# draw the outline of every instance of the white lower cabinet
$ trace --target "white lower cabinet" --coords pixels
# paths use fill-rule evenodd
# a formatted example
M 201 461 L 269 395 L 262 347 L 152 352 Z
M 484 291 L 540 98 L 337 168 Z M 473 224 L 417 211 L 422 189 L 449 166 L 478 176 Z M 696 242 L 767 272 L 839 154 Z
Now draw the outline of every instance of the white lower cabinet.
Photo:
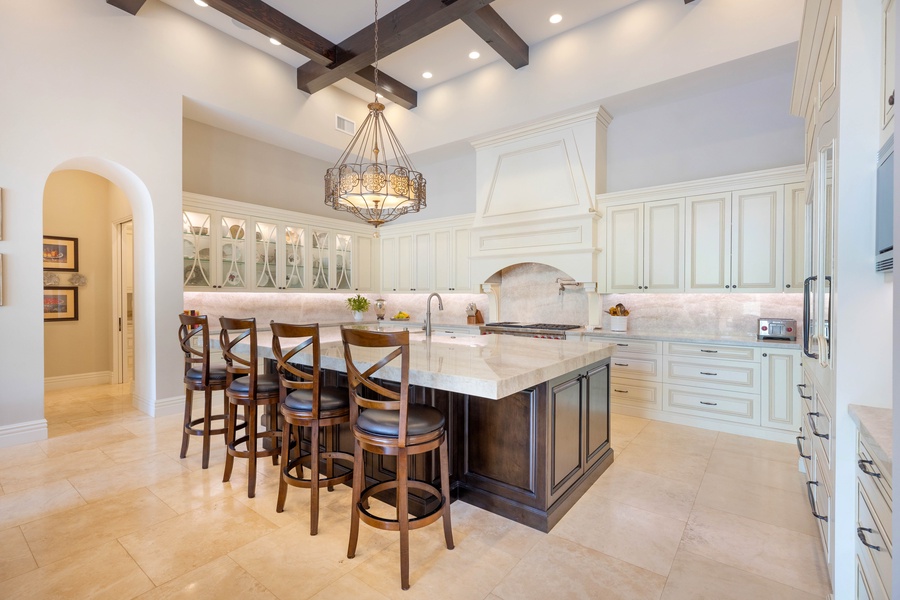
M 616 349 L 611 361 L 611 402 L 622 413 L 653 419 L 670 420 L 714 429 L 725 428 L 730 431 L 789 441 L 796 437 L 798 448 L 805 448 L 804 454 L 810 457 L 814 436 L 808 433 L 805 421 L 800 436 L 802 401 L 798 384 L 801 376 L 799 350 L 748 346 L 650 340 L 594 336 L 585 336 L 590 340 L 612 344 Z
M 857 519 L 856 528 L 857 598 L 885 599 L 889 598 L 892 585 L 892 492 L 891 469 L 876 458 L 860 434 L 857 445 Z

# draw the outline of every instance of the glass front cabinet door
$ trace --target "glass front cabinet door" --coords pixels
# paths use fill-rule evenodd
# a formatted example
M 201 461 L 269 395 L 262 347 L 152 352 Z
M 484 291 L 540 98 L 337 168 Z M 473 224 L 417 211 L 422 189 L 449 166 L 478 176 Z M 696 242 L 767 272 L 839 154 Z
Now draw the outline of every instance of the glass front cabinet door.
M 353 236 L 349 234 L 323 230 L 311 229 L 312 288 L 316 290 L 352 290 L 352 245 Z

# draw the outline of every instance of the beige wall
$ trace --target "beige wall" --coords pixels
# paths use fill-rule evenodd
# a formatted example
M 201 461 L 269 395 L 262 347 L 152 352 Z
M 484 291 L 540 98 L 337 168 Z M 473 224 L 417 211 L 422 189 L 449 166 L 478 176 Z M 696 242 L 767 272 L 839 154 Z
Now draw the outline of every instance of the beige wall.
M 121 191 L 106 179 L 88 172 L 68 170 L 51 173 L 44 190 L 44 214 L 43 231 L 46 235 L 78 238 L 79 272 L 87 278 L 87 284 L 78 289 L 78 321 L 48 322 L 44 324 L 44 346 L 45 378 L 53 377 L 110 372 L 112 368 L 112 219 L 126 217 L 131 211 Z M 71 273 L 59 271 L 60 286 L 68 286 Z
M 344 213 L 339 213 L 324 205 L 324 172 L 333 165 L 327 162 L 189 119 L 183 119 L 183 183 L 184 191 L 338 219 L 355 220 Z

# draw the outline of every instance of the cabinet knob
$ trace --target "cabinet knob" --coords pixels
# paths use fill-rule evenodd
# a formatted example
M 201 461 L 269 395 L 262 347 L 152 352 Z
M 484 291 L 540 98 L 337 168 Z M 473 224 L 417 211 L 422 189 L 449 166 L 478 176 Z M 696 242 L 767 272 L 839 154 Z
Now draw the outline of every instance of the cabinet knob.
M 763 357 L 767 357 L 767 353 L 763 353 L 762 355 Z
M 888 98 L 888 104 L 891 106 L 895 105 L 894 104 L 894 92 L 892 89 L 892 92 Z
M 785 284 L 787 285 L 784 287 L 789 288 L 791 287 L 791 284 Z

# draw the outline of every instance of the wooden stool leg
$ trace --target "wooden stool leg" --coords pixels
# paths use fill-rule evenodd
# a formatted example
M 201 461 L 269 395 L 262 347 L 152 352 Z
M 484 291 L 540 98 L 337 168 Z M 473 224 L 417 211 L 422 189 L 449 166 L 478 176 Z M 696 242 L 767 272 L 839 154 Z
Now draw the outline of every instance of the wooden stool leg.
M 287 490 L 286 473 L 288 469 L 289 459 L 289 453 L 291 437 L 292 425 L 286 421 L 283 423 L 282 438 L 282 469 L 280 469 L 278 498 L 277 499 L 276 512 L 283 513 Z
M 445 505 L 444 505 L 442 518 L 446 544 L 448 549 L 453 549 L 454 545 L 451 526 L 450 497 L 451 490 L 449 480 L 448 444 L 445 436 L 439 448 L 440 459 L 441 479 L 441 492 L 444 498 Z
M 192 418 L 192 390 L 186 387 L 185 392 L 185 407 L 184 414 L 183 435 L 180 458 L 185 459 L 189 443 L 189 437 L 188 428 Z
M 226 448 L 225 467 L 224 471 L 223 482 L 228 482 L 232 473 L 233 467 L 234 457 L 232 453 L 236 433 L 237 405 L 231 405 L 230 401 L 226 396 L 226 400 L 229 403 L 228 422 L 226 437 Z
M 408 501 L 408 456 L 406 448 L 401 448 L 397 456 L 397 515 L 399 523 L 400 540 L 401 586 L 403 590 L 409 589 L 409 524 Z
M 205 390 L 203 435 L 202 462 L 202 468 L 207 469 L 209 464 L 210 442 L 210 434 L 212 415 L 212 389 L 208 386 Z
M 317 529 L 319 506 L 319 444 L 320 428 L 315 421 L 313 425 L 310 429 L 310 438 L 311 436 L 310 449 L 311 453 L 310 460 L 311 473 L 310 480 L 310 535 L 317 535 Z
M 352 559 L 355 555 L 357 545 L 359 529 L 359 520 L 358 506 L 364 482 L 363 450 L 358 440 L 354 440 L 353 484 L 352 489 L 351 512 L 351 526 L 347 558 Z
M 333 452 L 337 450 L 335 442 L 335 432 L 334 430 L 336 426 L 329 426 L 325 428 L 325 445 L 326 451 Z M 329 480 L 334 476 L 333 469 L 333 458 L 329 457 L 326 460 L 326 476 Z M 330 492 L 334 490 L 333 484 L 329 484 L 326 489 Z
M 258 417 L 257 412 L 257 404 L 252 400 L 247 408 L 248 412 L 248 428 L 249 436 L 247 444 L 249 454 L 248 477 L 248 498 L 255 498 L 255 493 L 257 469 L 257 421 Z

